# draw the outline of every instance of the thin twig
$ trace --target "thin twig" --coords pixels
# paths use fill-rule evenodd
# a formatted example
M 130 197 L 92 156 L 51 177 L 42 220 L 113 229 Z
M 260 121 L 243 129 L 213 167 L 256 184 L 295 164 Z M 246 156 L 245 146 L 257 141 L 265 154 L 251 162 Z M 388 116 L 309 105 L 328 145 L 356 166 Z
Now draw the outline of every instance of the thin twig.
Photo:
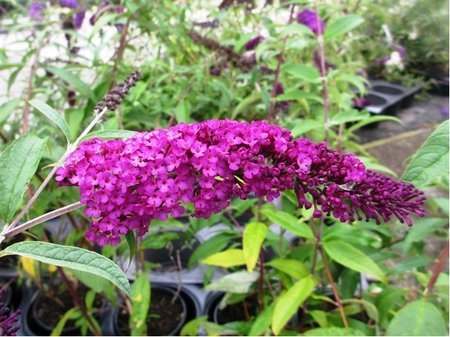
M 66 206 L 50 212 L 35 218 L 20 225 L 13 228 L 9 228 L 2 234 L 4 238 L 8 238 L 16 235 L 32 227 L 40 224 L 55 218 L 72 211 L 80 208 L 84 206 L 81 202 L 76 202 Z
M 281 51 L 277 59 L 277 67 L 275 71 L 275 77 L 273 86 L 271 94 L 271 98 L 269 107 L 268 118 L 267 116 L 268 123 L 272 121 L 274 116 L 275 102 L 275 98 L 277 91 L 277 87 L 279 80 L 279 78 L 281 67 L 284 61 L 284 53 L 287 40 L 288 36 L 287 36 L 283 38 L 283 42 Z M 290 15 L 288 23 L 289 25 L 292 21 L 295 5 L 294 3 L 291 7 Z
M 325 254 L 320 246 L 319 251 L 321 255 L 324 267 L 326 271 L 330 284 L 332 288 L 336 303 L 337 306 L 341 315 L 342 320 L 346 328 L 349 326 L 347 318 L 345 314 L 342 301 L 340 297 L 334 280 L 327 260 Z
M 16 217 L 9 226 L 5 226 L 1 235 L 17 226 L 22 217 L 26 214 L 29 209 L 34 203 L 39 195 L 50 181 L 56 172 L 58 167 L 55 166 L 48 175 L 39 187 L 33 196 L 22 210 Z M 59 162 L 63 162 L 71 153 L 76 147 L 83 138 L 91 131 L 107 110 L 106 108 L 99 112 L 84 131 L 70 147 L 67 150 L 60 159 Z
M 439 255 L 438 261 L 434 267 L 433 270 L 432 275 L 430 279 L 424 292 L 424 296 L 428 296 L 431 292 L 433 289 L 438 277 L 446 265 L 448 265 L 447 263 L 449 256 L 449 242 L 447 239 L 447 243 L 441 251 Z
M 57 267 L 57 269 L 60 275 L 63 282 L 66 286 L 70 294 L 76 305 L 81 311 L 86 320 L 89 325 L 91 330 L 96 336 L 100 336 L 101 334 L 97 327 L 92 320 L 91 316 L 88 312 L 84 304 L 79 297 L 71 282 L 67 277 L 61 267 Z

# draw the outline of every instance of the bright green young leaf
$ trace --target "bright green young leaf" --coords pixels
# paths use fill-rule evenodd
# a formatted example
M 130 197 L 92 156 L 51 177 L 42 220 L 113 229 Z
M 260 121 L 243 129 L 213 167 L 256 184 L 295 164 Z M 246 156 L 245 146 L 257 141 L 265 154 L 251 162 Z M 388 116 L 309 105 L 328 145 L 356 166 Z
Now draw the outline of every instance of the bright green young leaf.
M 298 280 L 302 279 L 310 274 L 310 272 L 306 266 L 301 262 L 296 260 L 290 259 L 273 259 L 266 264 L 266 265 L 274 268 Z
M 295 313 L 303 302 L 309 297 L 314 289 L 316 282 L 310 277 L 308 277 L 303 279 L 296 283 L 285 292 L 280 295 L 276 301 L 273 315 L 272 320 L 272 329 L 276 336 L 279 334 L 283 328 Z
M 65 69 L 52 66 L 46 66 L 46 69 L 53 74 L 71 85 L 75 89 L 80 93 L 85 96 L 90 98 L 95 101 L 96 99 L 95 95 L 91 90 L 88 84 L 83 81 L 77 76 L 71 72 Z
M 201 261 L 201 264 L 204 264 L 218 266 L 226 268 L 231 267 L 242 265 L 246 264 L 246 262 L 243 251 L 242 249 L 230 249 L 228 250 L 214 254 Z
M 26 135 L 19 138 L 9 145 L 0 156 L 0 214 L 7 223 L 12 219 L 16 211 L 28 184 L 35 173 L 43 153 L 46 141 L 32 135 Z
M 329 241 L 323 241 L 323 246 L 326 252 L 330 257 L 332 259 L 342 265 L 356 271 L 373 276 L 386 283 L 386 277 L 379 267 L 375 262 L 362 252 L 353 246 L 349 243 L 335 240 Z
M 435 305 L 424 300 L 419 300 L 408 304 L 404 307 L 394 316 L 387 329 L 387 335 L 394 336 L 444 336 L 448 335 L 447 326 L 441 312 L 437 309 Z
M 116 139 L 129 138 L 133 136 L 136 132 L 135 131 L 125 130 L 98 130 L 100 131 L 95 131 L 88 134 L 82 140 L 86 140 L 94 138 L 111 139 Z
M 50 335 L 51 336 L 61 336 L 61 334 L 68 320 L 74 320 L 79 318 L 83 315 L 82 314 L 79 308 L 75 307 L 70 309 L 66 312 L 65 313 L 58 322 L 53 330 Z
M 248 336 L 258 336 L 262 335 L 268 330 L 269 330 L 271 324 L 274 311 L 274 306 L 272 305 L 267 307 L 256 317 L 256 318 L 249 331 Z
M 131 297 L 130 285 L 126 276 L 120 268 L 111 260 L 95 252 L 77 247 L 60 245 L 46 242 L 32 241 L 23 241 L 12 245 L 0 252 L 0 258 L 6 256 L 13 255 L 17 255 L 34 259 L 41 262 L 71 269 L 85 271 L 104 278 L 110 281 Z
M 176 107 L 175 112 L 176 118 L 178 122 L 182 122 L 189 123 L 190 121 L 190 111 L 188 103 L 185 101 L 181 103 Z
M 405 170 L 402 179 L 403 180 L 413 183 L 419 187 L 427 186 L 427 185 L 438 177 L 443 176 L 448 176 L 449 172 L 449 121 L 445 121 L 437 127 L 437 128 L 427 139 L 424 143 L 417 151 L 409 164 Z
M 324 34 L 324 39 L 330 39 L 338 37 L 352 30 L 364 22 L 364 20 L 361 16 L 357 15 L 347 15 L 336 20 L 327 25 Z
M 61 115 L 51 107 L 44 102 L 39 100 L 31 100 L 30 105 L 32 106 L 48 118 L 52 122 L 57 126 L 58 126 L 63 133 L 66 138 L 69 144 L 72 138 L 71 133 L 69 127 L 64 119 L 65 118 Z
M 391 121 L 403 124 L 403 122 L 399 119 L 397 117 L 384 115 L 378 115 L 376 116 L 372 116 L 369 118 L 356 123 L 357 124 L 352 125 L 347 131 L 351 133 L 367 125 L 379 122 L 387 121 Z
M 261 211 L 261 213 L 274 223 L 279 225 L 286 230 L 300 237 L 309 239 L 313 239 L 314 237 L 313 233 L 310 227 L 306 224 L 302 222 L 294 216 L 288 213 L 267 208 Z
M 151 295 L 151 289 L 147 274 L 144 273 L 137 276 L 132 286 L 132 290 L 133 296 L 131 301 L 131 305 L 132 305 L 130 318 L 129 325 L 131 328 L 131 335 L 134 336 L 147 335 L 147 326 L 146 321 L 150 305 Z
M 308 65 L 300 64 L 289 64 L 284 66 L 283 65 L 282 71 L 283 73 L 287 73 L 295 77 L 303 80 L 309 82 L 316 82 L 320 81 L 320 75 L 317 69 L 314 67 Z
M 246 226 L 243 235 L 243 251 L 244 257 L 246 261 L 247 269 L 251 273 L 254 269 L 260 253 L 261 247 L 266 236 L 268 231 L 267 225 L 259 222 L 252 222 Z
M 351 328 L 329 327 L 331 328 L 318 328 L 309 330 L 302 334 L 305 336 L 364 336 L 364 334 L 359 330 L 358 330 Z
M 211 291 L 222 291 L 232 293 L 239 293 L 244 294 L 248 292 L 252 284 L 257 280 L 259 275 L 257 272 L 252 272 L 241 271 L 229 274 L 214 282 L 208 285 L 205 289 Z
M 190 257 L 188 264 L 189 267 L 193 266 L 197 262 L 204 259 L 209 256 L 218 252 L 225 248 L 229 242 L 232 236 L 226 233 L 216 235 L 202 243 L 196 248 Z
M 3 123 L 3 122 L 7 120 L 7 119 L 14 110 L 19 104 L 19 100 L 15 99 L 14 99 L 5 103 L 0 106 L 0 127 Z
M 313 310 L 308 313 L 312 316 L 312 317 L 319 325 L 322 328 L 328 328 L 330 325 L 328 321 L 328 313 L 324 311 L 320 310 Z

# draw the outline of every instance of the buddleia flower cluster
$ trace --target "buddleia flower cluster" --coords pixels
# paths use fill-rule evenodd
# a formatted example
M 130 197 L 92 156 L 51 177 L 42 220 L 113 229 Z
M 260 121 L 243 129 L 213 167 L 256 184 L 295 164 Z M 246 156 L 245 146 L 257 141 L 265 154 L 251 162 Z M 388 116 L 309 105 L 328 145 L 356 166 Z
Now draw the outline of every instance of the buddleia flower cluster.
M 271 201 L 288 189 L 293 189 L 297 195 L 299 207 L 313 208 L 315 217 L 331 215 L 344 222 L 373 218 L 378 223 L 395 217 L 409 225 L 413 224 L 410 214 L 425 215 L 421 207 L 424 201 L 423 194 L 408 183 L 400 182 L 366 169 L 362 162 L 351 154 L 343 154 L 328 149 L 325 143 L 314 143 L 308 139 L 293 139 L 290 131 L 263 121 L 249 123 L 226 120 L 211 120 L 199 123 L 177 125 L 170 128 L 137 133 L 129 139 L 117 140 L 92 139 L 82 143 L 69 157 L 64 166 L 58 169 L 56 179 L 59 185 L 78 186 L 86 215 L 94 218 L 85 236 L 101 245 L 119 243 L 121 236 L 132 230 L 140 236 L 145 235 L 152 219 L 167 220 L 169 216 L 178 217 L 186 212 L 185 205 L 192 204 L 194 217 L 206 218 L 227 208 L 232 198 L 246 199 L 251 195 Z

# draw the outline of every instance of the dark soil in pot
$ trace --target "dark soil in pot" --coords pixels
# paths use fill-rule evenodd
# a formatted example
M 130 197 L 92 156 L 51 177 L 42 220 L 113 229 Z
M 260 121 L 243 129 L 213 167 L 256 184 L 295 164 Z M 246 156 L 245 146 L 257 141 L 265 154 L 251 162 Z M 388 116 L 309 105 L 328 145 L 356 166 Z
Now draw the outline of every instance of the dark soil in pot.
M 152 336 L 171 336 L 178 335 L 182 327 L 186 323 L 187 311 L 186 304 L 182 298 L 173 289 L 162 287 L 152 287 L 151 294 L 151 302 L 147 318 L 147 335 Z M 130 335 L 129 321 L 129 313 L 123 308 L 119 308 L 121 309 L 115 312 L 115 328 L 117 335 L 128 336 Z
M 240 302 L 227 305 L 224 309 L 220 309 L 219 306 L 222 296 L 215 298 L 212 303 L 210 309 L 210 315 L 212 319 L 215 323 L 222 324 L 237 321 L 245 321 L 249 320 L 257 315 L 259 306 L 258 301 L 256 295 L 251 295 L 246 298 Z
M 144 252 L 145 260 L 156 264 L 152 271 L 163 272 L 170 272 L 179 271 L 180 267 L 185 270 L 188 265 L 189 259 L 193 252 L 200 244 L 196 238 L 193 238 L 187 241 L 180 237 L 171 241 L 164 247 L 160 249 L 145 249 Z
M 40 292 L 30 307 L 27 318 L 29 326 L 33 333 L 37 335 L 49 335 L 62 317 L 67 311 L 75 306 L 74 301 L 69 291 L 66 290 L 58 294 L 45 294 Z M 80 335 L 81 333 L 78 327 L 75 326 L 75 321 L 68 319 L 62 332 L 62 335 Z M 102 299 L 98 296 L 97 296 L 94 302 L 94 308 L 99 309 L 94 315 L 97 319 L 101 314 L 101 309 L 103 305 Z M 84 286 L 80 285 L 77 289 L 77 293 L 83 303 L 88 289 Z

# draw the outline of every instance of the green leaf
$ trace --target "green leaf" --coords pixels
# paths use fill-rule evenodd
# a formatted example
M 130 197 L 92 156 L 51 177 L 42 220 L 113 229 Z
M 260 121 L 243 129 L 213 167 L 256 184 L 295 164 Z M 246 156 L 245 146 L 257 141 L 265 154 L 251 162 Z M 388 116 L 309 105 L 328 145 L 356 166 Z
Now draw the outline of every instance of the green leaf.
M 220 325 L 207 321 L 207 316 L 201 316 L 186 323 L 180 333 L 180 336 L 198 336 L 200 327 L 205 330 L 208 336 L 225 336 L 236 335 L 237 333 L 236 331 Z
M 51 107 L 44 102 L 37 100 L 32 100 L 28 103 L 48 118 L 52 122 L 57 126 L 58 126 L 65 136 L 69 144 L 72 138 L 70 130 L 64 118 L 56 111 Z
M 328 328 L 318 328 L 309 330 L 302 334 L 305 336 L 364 336 L 364 335 L 361 331 L 351 328 L 347 328 L 332 327 Z
M 323 246 L 326 252 L 330 257 L 332 259 L 342 265 L 356 271 L 373 276 L 386 283 L 386 277 L 379 267 L 375 262 L 362 252 L 350 244 L 346 242 L 332 240 L 330 241 L 323 241 Z
M 64 327 L 68 320 L 73 320 L 78 318 L 82 315 L 79 308 L 71 308 L 62 316 L 51 333 L 50 336 L 61 336 L 62 330 L 63 332 Z
M 297 64 L 289 64 L 284 66 L 283 65 L 282 71 L 283 73 L 287 73 L 295 77 L 303 80 L 309 82 L 316 82 L 320 81 L 320 75 L 317 69 L 314 67 L 307 65 L 301 64 L 303 65 Z
M 259 336 L 263 334 L 269 329 L 271 324 L 274 311 L 274 306 L 272 305 L 267 307 L 256 317 L 256 318 L 249 331 L 248 336 Z
M 268 231 L 267 225 L 259 222 L 253 222 L 248 224 L 245 228 L 243 235 L 243 252 L 247 267 L 247 271 L 252 272 L 254 269 L 260 253 L 261 247 L 266 236 Z
M 368 119 L 370 116 L 368 112 L 351 109 L 352 110 L 343 111 L 333 116 L 330 121 L 330 125 L 337 125 L 345 123 L 359 121 Z
M 312 316 L 312 317 L 319 325 L 322 328 L 328 328 L 330 325 L 328 321 L 328 313 L 324 311 L 320 310 L 313 310 L 308 313 Z
M 327 25 L 324 34 L 324 39 L 330 39 L 338 37 L 352 30 L 364 22 L 364 20 L 361 16 L 357 15 L 346 15 L 348 16 L 341 17 Z
M 300 237 L 310 239 L 314 239 L 314 235 L 310 227 L 300 220 L 294 216 L 288 213 L 267 208 L 265 208 L 260 212 L 265 216 L 271 221 L 279 225 L 286 230 Z
M 297 311 L 299 307 L 310 295 L 314 289 L 316 282 L 310 277 L 308 277 L 303 279 L 296 283 L 285 292 L 280 295 L 276 301 L 272 321 L 272 329 L 276 336 L 278 335 L 286 324 Z
M 369 317 L 370 318 L 376 322 L 380 321 L 379 320 L 379 316 L 378 311 L 375 305 L 365 300 L 361 299 L 344 299 L 343 302 L 344 304 L 348 303 L 352 303 L 359 304 L 363 306 L 366 312 Z
M 12 245 L 0 252 L 0 258 L 9 255 L 17 255 L 34 259 L 41 262 L 71 269 L 85 271 L 104 278 L 110 281 L 131 297 L 130 285 L 126 276 L 120 268 L 111 260 L 95 252 L 90 251 L 78 247 L 66 246 L 46 242 L 32 241 L 24 241 Z
M 313 130 L 319 130 L 324 128 L 324 124 L 325 123 L 314 120 L 302 120 L 297 122 L 297 124 L 293 127 L 292 132 L 293 137 L 297 137 L 302 135 Z
M 65 69 L 52 66 L 46 66 L 46 69 L 52 73 L 56 76 L 70 84 L 70 85 L 80 93 L 86 96 L 95 101 L 96 99 L 95 95 L 91 90 L 88 84 L 83 81 L 77 76 L 71 72 Z
M 408 251 L 413 243 L 422 241 L 430 235 L 448 224 L 448 219 L 442 218 L 424 218 L 415 220 L 414 226 L 409 229 L 405 240 L 403 244 L 403 250 L 404 252 Z
M 274 268 L 298 280 L 299 280 L 309 275 L 310 273 L 308 269 L 304 264 L 299 261 L 291 259 L 272 259 L 270 262 L 266 263 L 266 265 Z
M 43 153 L 46 141 L 32 135 L 27 135 L 19 138 L 9 145 L 0 156 L 0 215 L 4 218 L 5 222 L 9 222 L 13 217 L 16 211 L 24 193 L 27 185 L 35 173 Z
M 231 267 L 242 265 L 246 264 L 246 262 L 243 251 L 242 249 L 230 249 L 228 250 L 214 254 L 201 261 L 201 264 L 204 264 L 218 266 L 226 268 Z
M 133 231 L 129 231 L 125 236 L 128 245 L 129 251 L 129 262 L 128 267 L 129 267 L 133 259 L 134 253 L 135 255 L 136 245 L 136 239 L 135 235 Z
M 244 294 L 248 292 L 252 284 L 258 279 L 259 273 L 253 272 L 240 271 L 233 273 L 229 274 L 214 282 L 205 287 L 205 290 L 214 291 L 222 291 L 231 293 L 235 293 Z
M 396 336 L 443 336 L 448 335 L 447 327 L 440 311 L 431 303 L 424 300 L 418 300 L 407 305 L 398 312 L 390 323 L 387 329 L 387 335 Z
M 132 286 L 132 290 L 133 296 L 131 301 L 131 305 L 132 305 L 130 318 L 129 325 L 131 328 L 131 335 L 134 336 L 147 335 L 147 326 L 146 321 L 150 305 L 151 295 L 151 288 L 146 273 L 137 276 Z
M 427 139 L 424 143 L 417 151 L 409 164 L 405 170 L 402 179 L 403 180 L 413 183 L 419 187 L 427 186 L 427 185 L 438 177 L 443 176 L 448 176 L 449 168 L 448 164 L 449 160 L 449 121 L 445 121 L 437 127 L 437 128 Z
M 385 121 L 391 121 L 403 124 L 401 120 L 396 117 L 392 116 L 371 116 L 371 117 L 365 120 L 359 122 L 351 126 L 347 131 L 349 132 L 353 132 L 367 125 L 374 123 Z
M 184 101 L 177 106 L 175 110 L 175 113 L 177 121 L 180 122 L 189 123 L 190 121 L 190 111 L 187 101 Z
M 135 131 L 125 130 L 98 130 L 100 131 L 95 131 L 90 133 L 85 136 L 82 140 L 86 140 L 94 138 L 109 139 L 116 139 L 129 138 L 133 136 L 136 132 Z
M 19 100 L 15 99 L 14 99 L 5 103 L 0 106 L 0 127 L 4 122 L 16 108 L 19 104 Z
M 224 234 L 219 234 L 213 237 L 202 243 L 197 247 L 189 258 L 188 267 L 192 266 L 199 261 L 204 259 L 209 256 L 215 253 L 219 252 L 226 247 L 230 240 L 231 236 L 230 234 Z

